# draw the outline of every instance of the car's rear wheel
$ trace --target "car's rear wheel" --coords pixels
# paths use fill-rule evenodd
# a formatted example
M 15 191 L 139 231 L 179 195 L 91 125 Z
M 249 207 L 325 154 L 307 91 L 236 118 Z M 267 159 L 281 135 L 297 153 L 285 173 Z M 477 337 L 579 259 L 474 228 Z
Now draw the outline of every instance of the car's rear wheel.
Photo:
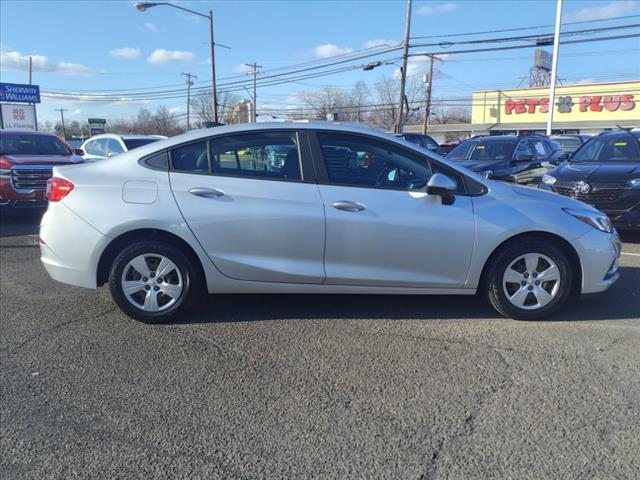
M 568 257 L 563 250 L 551 242 L 538 239 L 524 239 L 508 245 L 495 256 L 488 268 L 483 287 L 492 306 L 503 316 L 526 320 L 534 320 L 550 316 L 565 305 L 570 297 L 574 280 Z
M 181 319 L 193 305 L 199 295 L 201 281 L 198 269 L 193 260 L 173 244 L 160 241 L 141 241 L 126 248 L 113 262 L 109 277 L 109 286 L 113 299 L 123 312 L 134 319 L 149 323 L 162 323 Z

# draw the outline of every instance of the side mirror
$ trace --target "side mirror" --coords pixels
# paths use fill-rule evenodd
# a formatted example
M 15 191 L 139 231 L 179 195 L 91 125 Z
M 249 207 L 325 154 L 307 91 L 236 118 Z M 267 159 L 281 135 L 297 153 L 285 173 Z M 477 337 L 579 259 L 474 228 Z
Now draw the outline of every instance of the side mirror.
M 533 155 L 519 153 L 521 154 L 517 154 L 515 160 L 518 162 L 522 162 L 531 161 L 533 157 L 531 156 Z
M 558 156 L 557 159 L 560 162 L 569 159 L 571 155 L 570 154 L 565 152 Z
M 79 148 L 78 149 L 74 149 L 74 154 L 79 156 L 83 156 L 85 155 L 85 151 L 83 149 Z
M 427 184 L 427 194 L 441 197 L 443 205 L 452 205 L 455 201 L 455 193 L 457 189 L 456 183 L 449 177 L 440 173 L 435 173 L 430 178 Z

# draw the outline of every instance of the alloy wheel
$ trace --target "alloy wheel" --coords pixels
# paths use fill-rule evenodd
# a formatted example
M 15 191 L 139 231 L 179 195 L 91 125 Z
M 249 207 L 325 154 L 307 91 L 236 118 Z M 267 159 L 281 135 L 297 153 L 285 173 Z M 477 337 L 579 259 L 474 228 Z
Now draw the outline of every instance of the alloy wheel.
M 164 255 L 153 253 L 148 253 L 137 256 L 128 262 L 123 271 L 121 279 L 122 292 L 129 302 L 136 307 L 147 312 L 158 312 L 168 309 L 178 301 L 184 291 L 184 284 L 182 275 L 175 263 Z
M 537 310 L 550 304 L 558 294 L 560 290 L 561 278 L 560 270 L 554 261 L 547 256 L 539 253 L 527 253 L 519 256 L 511 262 L 505 270 L 502 283 L 504 292 L 509 302 L 517 308 L 525 310 Z

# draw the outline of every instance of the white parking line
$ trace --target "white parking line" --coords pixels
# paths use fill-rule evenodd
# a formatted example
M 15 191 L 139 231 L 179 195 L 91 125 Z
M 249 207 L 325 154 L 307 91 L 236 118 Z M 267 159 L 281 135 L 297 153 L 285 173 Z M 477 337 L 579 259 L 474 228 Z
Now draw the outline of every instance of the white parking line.
M 622 255 L 636 256 L 640 257 L 640 254 L 636 253 L 621 252 Z

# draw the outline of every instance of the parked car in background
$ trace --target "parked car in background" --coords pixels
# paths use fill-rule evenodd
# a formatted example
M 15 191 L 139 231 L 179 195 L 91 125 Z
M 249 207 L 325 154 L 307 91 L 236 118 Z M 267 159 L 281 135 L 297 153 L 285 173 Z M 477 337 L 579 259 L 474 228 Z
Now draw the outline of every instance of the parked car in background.
M 414 133 L 403 133 L 394 135 L 398 137 L 403 138 L 407 141 L 427 149 L 432 152 L 437 152 L 439 145 L 433 138 L 427 135 L 420 134 Z
M 464 166 L 488 178 L 522 184 L 538 183 L 549 167 L 542 164 L 554 161 L 562 153 L 547 137 L 539 136 L 529 136 L 523 137 L 511 135 L 500 135 L 498 136 L 481 136 L 466 140 L 455 148 L 447 155 L 448 159 L 459 162 Z
M 607 214 L 617 228 L 640 230 L 640 131 L 614 131 L 604 133 L 592 138 L 578 149 L 569 159 L 543 176 L 540 188 L 579 200 L 591 205 Z
M 488 180 L 449 160 L 395 137 L 368 129 L 324 122 L 293 122 L 231 125 L 193 131 L 119 155 L 110 161 L 56 170 L 49 184 L 49 207 L 40 225 L 41 258 L 48 273 L 56 280 L 91 289 L 108 282 L 114 301 L 129 316 L 149 323 L 184 318 L 185 311 L 204 293 L 451 294 L 484 294 L 501 314 L 529 320 L 551 315 L 576 294 L 605 292 L 619 277 L 617 263 L 621 242 L 604 214 L 580 202 L 542 191 Z M 290 150 L 281 166 L 265 171 L 259 157 L 265 148 L 279 146 Z M 244 164 L 237 160 L 243 150 Z
M 455 148 L 461 143 L 460 140 L 455 140 L 453 141 L 447 142 L 440 144 L 437 153 L 443 156 L 447 156 L 449 152 L 450 152 Z
M 157 135 L 130 135 L 108 134 L 102 134 L 90 138 L 84 142 L 81 148 L 85 151 L 84 158 L 88 161 L 102 160 L 128 151 L 141 146 L 167 138 L 168 137 Z
M 70 138 L 65 138 L 66 143 L 73 149 L 81 149 L 82 144 L 84 143 L 85 139 L 81 137 L 68 137 Z
M 53 133 L 15 130 L 0 130 L 0 205 L 4 211 L 23 208 L 45 208 L 47 203 L 45 196 L 47 181 L 52 175 L 52 169 L 54 165 L 71 165 L 84 162 L 83 158 L 73 150 L 59 137 Z
M 592 137 L 588 135 L 574 134 L 563 134 L 561 135 L 553 135 L 548 138 L 558 144 L 563 153 L 570 155 L 572 154 Z

